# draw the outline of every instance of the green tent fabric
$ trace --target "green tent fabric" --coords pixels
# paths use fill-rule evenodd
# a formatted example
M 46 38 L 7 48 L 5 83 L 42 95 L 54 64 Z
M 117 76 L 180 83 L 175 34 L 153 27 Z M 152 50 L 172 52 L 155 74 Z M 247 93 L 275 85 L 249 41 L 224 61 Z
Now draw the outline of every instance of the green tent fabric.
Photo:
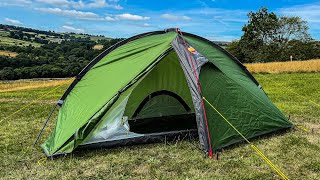
M 231 128 L 207 105 L 201 106 L 202 95 L 211 102 L 248 138 L 290 127 L 293 126 L 270 100 L 258 83 L 240 62 L 231 55 L 210 41 L 189 33 L 180 33 L 175 29 L 169 29 L 164 31 L 158 31 L 141 34 L 125 40 L 107 49 L 82 70 L 58 102 L 60 107 L 55 127 L 46 141 L 41 145 L 47 156 L 70 153 L 77 149 L 92 147 L 108 147 L 159 141 L 162 139 L 184 133 L 197 132 L 202 149 L 207 153 L 220 150 L 226 146 L 241 141 L 241 137 Z M 199 90 L 198 83 L 202 84 Z

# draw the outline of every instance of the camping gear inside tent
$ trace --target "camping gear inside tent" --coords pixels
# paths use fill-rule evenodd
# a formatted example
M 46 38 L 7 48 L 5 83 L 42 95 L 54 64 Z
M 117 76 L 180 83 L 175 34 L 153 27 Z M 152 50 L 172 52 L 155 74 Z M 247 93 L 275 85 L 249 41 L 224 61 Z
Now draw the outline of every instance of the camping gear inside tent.
M 79 148 L 108 147 L 153 142 L 185 133 L 197 133 L 202 148 L 209 156 L 227 146 L 241 141 L 242 137 L 229 126 L 216 111 L 203 101 L 203 96 L 218 109 L 246 138 L 250 138 L 291 127 L 292 125 L 288 120 L 270 100 L 256 80 L 238 60 L 216 44 L 204 38 L 172 28 L 167 30 L 144 33 L 124 40 L 108 48 L 92 61 L 79 73 L 58 102 L 60 107 L 55 127 L 47 140 L 41 145 L 47 156 L 70 153 Z

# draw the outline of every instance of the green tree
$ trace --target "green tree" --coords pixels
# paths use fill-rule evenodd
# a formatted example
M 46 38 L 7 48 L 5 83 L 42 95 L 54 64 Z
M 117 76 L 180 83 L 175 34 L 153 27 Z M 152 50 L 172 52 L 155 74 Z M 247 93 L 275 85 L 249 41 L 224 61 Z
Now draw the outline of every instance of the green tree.
M 9 79 L 7 80 L 11 80 L 15 79 L 15 76 L 14 69 L 10 67 L 7 67 L 3 68 L 0 72 L 0 79 L 4 80 Z
M 244 33 L 239 41 L 231 43 L 226 49 L 233 54 L 240 60 L 247 63 L 254 62 L 282 61 L 288 60 L 290 55 L 289 52 L 291 41 L 297 41 L 309 44 L 309 42 L 313 40 L 308 32 L 308 24 L 299 17 L 294 16 L 292 17 L 283 16 L 279 17 L 274 12 L 268 12 L 268 8 L 262 8 L 255 12 L 250 12 L 248 15 L 248 23 L 243 26 L 242 30 Z

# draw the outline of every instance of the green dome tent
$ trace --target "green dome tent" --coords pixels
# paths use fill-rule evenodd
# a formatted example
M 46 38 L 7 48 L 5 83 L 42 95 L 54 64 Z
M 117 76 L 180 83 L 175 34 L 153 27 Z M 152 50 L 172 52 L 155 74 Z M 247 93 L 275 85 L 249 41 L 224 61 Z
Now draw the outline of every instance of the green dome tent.
M 214 105 L 245 137 L 250 138 L 293 126 L 270 100 L 256 80 L 238 60 L 223 49 L 207 39 L 175 29 L 168 30 L 145 33 L 124 40 L 107 49 L 92 61 L 82 70 L 57 103 L 60 107 L 55 127 L 48 139 L 41 145 L 47 156 L 70 153 L 79 148 L 106 147 L 153 142 L 179 134 L 197 132 L 202 149 L 209 155 L 226 146 L 233 144 L 242 140 L 241 136 L 236 132 L 207 104 L 203 102 L 203 96 Z

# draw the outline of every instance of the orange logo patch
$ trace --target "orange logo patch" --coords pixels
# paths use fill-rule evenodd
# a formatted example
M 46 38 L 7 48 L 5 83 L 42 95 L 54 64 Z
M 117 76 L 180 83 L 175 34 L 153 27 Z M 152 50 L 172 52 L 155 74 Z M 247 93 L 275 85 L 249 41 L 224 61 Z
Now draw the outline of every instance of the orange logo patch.
M 188 49 L 190 52 L 195 53 L 197 52 L 194 48 L 190 46 Z

